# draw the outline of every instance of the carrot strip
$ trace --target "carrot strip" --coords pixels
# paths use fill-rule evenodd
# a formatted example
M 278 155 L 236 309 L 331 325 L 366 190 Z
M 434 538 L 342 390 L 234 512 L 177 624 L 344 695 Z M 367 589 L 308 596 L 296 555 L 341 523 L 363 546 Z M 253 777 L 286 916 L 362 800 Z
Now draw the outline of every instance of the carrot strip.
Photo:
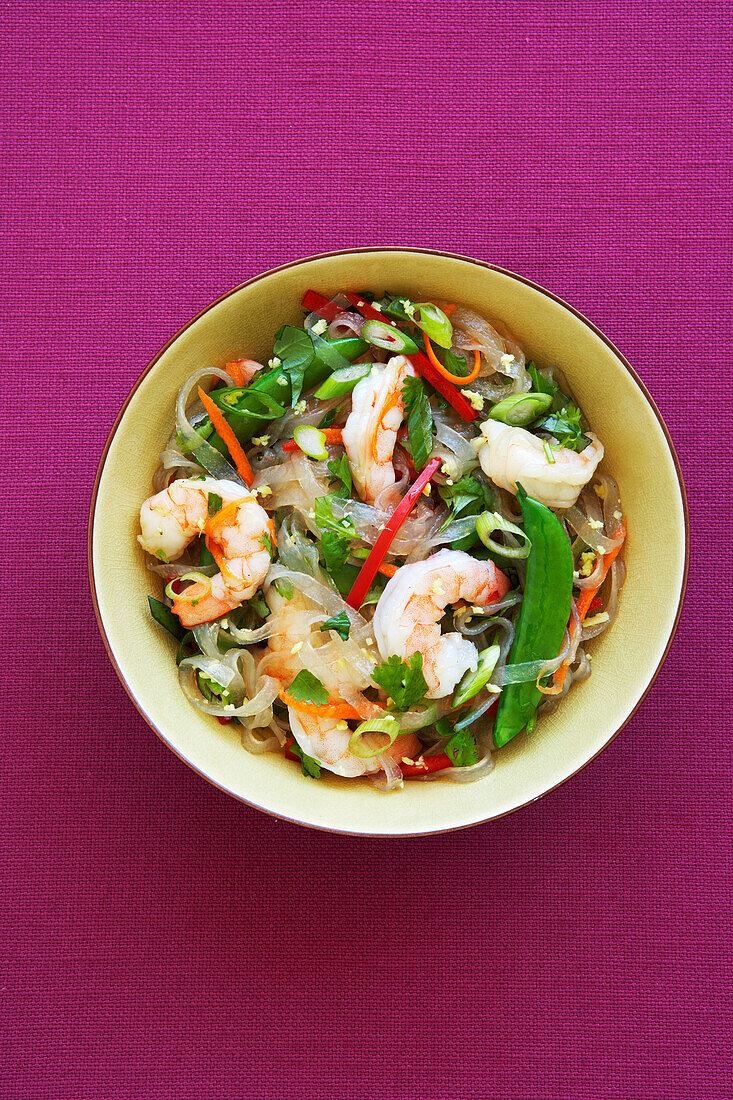
M 361 719 L 358 711 L 348 703 L 342 702 L 331 702 L 323 705 L 319 705 L 298 700 L 293 697 L 283 689 L 279 693 L 280 700 L 290 707 L 311 715 L 332 718 L 341 720 L 350 719 Z
M 478 350 L 474 350 L 474 366 L 471 372 L 466 376 L 457 376 L 448 371 L 440 362 L 434 352 L 429 338 L 426 333 L 423 333 L 427 357 L 433 366 L 444 378 L 452 383 L 460 385 L 465 385 L 473 381 L 479 374 L 481 363 L 481 356 Z
M 570 629 L 571 643 L 574 638 L 576 630 L 579 630 L 593 602 L 624 542 L 627 534 L 625 520 L 621 520 L 619 532 L 622 536 L 621 543 L 603 557 L 603 567 L 601 579 L 598 585 L 590 589 L 583 589 L 576 603 L 579 620 L 577 627 L 573 621 Z M 554 674 L 553 683 L 557 689 L 562 689 L 569 664 L 566 660 Z
M 335 444 L 342 444 L 342 428 L 325 428 L 319 430 L 323 432 L 326 443 Z M 283 450 L 287 453 L 292 453 L 300 450 L 294 439 L 286 441 L 283 445 Z
M 385 576 L 389 578 L 393 577 L 398 571 L 398 567 L 388 563 L 384 563 L 379 567 L 378 572 Z
M 209 396 L 198 386 L 198 394 L 205 408 L 216 431 L 225 443 L 234 462 L 240 476 L 247 486 L 251 486 L 254 479 L 253 471 L 243 450 L 232 429 L 221 412 Z
M 236 387 L 243 387 L 245 384 L 244 376 L 241 364 L 241 361 L 233 361 L 225 364 L 225 369 L 232 379 Z

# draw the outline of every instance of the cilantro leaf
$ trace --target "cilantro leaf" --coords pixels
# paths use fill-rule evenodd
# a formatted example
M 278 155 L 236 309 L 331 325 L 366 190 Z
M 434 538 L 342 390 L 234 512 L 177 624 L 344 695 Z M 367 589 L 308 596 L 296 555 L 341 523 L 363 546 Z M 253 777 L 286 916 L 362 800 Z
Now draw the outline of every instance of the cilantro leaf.
M 555 437 L 562 446 L 581 453 L 591 442 L 590 438 L 582 432 L 580 421 L 580 409 L 569 402 L 561 412 L 551 413 L 533 424 L 534 429 L 547 432 Z
M 348 640 L 350 631 L 350 621 L 347 612 L 343 611 L 328 619 L 319 627 L 321 631 L 333 630 L 338 633 L 342 640 Z
M 422 653 L 416 652 L 405 663 L 397 656 L 392 656 L 386 661 L 376 667 L 372 673 L 372 678 L 393 700 L 398 710 L 404 711 L 424 697 L 427 691 L 427 684 L 422 672 Z
M 300 395 L 306 370 L 311 364 L 315 356 L 314 347 L 309 335 L 304 330 L 288 325 L 283 325 L 276 335 L 274 346 L 274 356 L 281 360 L 281 369 L 289 379 L 291 387 L 291 407 L 294 407 Z
M 269 534 L 265 534 L 261 536 L 261 541 L 264 547 L 268 552 L 272 561 L 274 557 L 274 551 L 272 542 Z
M 407 377 L 403 383 L 402 394 L 405 408 L 409 442 L 415 468 L 420 471 L 426 464 L 432 451 L 434 425 L 428 397 L 422 379 L 415 377 Z
M 298 702 L 309 702 L 319 706 L 325 706 L 329 700 L 328 691 L 320 680 L 307 670 L 303 669 L 297 675 L 286 691 Z
M 222 500 L 221 496 L 215 493 L 210 493 L 208 496 L 208 516 L 211 517 L 213 516 L 222 509 Z
M 318 779 L 321 775 L 321 766 L 319 762 L 305 753 L 295 741 L 289 747 L 289 751 L 298 757 L 300 761 L 302 774 L 306 777 L 310 777 Z
M 455 767 L 464 767 L 478 763 L 478 753 L 476 747 L 475 739 L 466 728 L 453 733 L 445 748 L 446 754 L 451 758 Z
M 342 482 L 336 489 L 332 490 L 332 495 L 340 496 L 347 498 L 351 496 L 352 486 L 352 474 L 347 456 L 344 454 L 338 459 L 332 459 L 327 464 L 327 468 L 333 476 L 333 480 Z
M 314 502 L 314 516 L 316 524 L 323 530 L 333 530 L 343 537 L 356 538 L 356 530 L 353 522 L 350 517 L 346 516 L 342 519 L 336 519 L 333 514 L 333 501 L 339 499 L 336 493 L 316 498 Z
M 321 547 L 326 568 L 330 575 L 341 568 L 346 562 L 350 554 L 351 538 L 343 536 L 332 530 L 327 530 L 322 533 L 321 540 Z

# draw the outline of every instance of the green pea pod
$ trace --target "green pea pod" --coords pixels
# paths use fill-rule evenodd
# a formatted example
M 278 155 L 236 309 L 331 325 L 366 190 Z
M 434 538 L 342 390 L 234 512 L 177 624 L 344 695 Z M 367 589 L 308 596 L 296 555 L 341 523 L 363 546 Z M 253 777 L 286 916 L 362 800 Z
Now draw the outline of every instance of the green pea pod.
M 488 418 L 496 420 L 512 426 L 524 426 L 529 424 L 549 409 L 553 399 L 552 395 L 536 392 L 527 392 L 506 397 L 493 406 L 488 414 Z
M 515 637 L 509 657 L 509 665 L 557 658 L 561 648 L 570 614 L 573 574 L 573 562 L 570 543 L 560 522 L 548 508 L 528 496 L 522 486 L 517 485 L 517 497 L 524 519 L 524 530 L 531 543 L 527 564 L 525 590 Z M 542 696 L 534 681 L 506 685 L 502 690 L 497 709 L 494 737 L 497 747 L 503 746 L 522 730 L 533 717 Z

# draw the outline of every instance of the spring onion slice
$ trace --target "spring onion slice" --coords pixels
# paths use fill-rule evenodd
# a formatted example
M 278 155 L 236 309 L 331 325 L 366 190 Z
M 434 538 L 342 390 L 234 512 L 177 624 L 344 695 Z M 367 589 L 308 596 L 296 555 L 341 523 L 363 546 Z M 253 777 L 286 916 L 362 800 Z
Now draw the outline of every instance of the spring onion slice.
M 447 315 L 435 305 L 429 302 L 414 304 L 413 320 L 423 332 L 425 332 L 429 339 L 443 348 L 447 349 L 451 347 L 453 334 L 452 325 Z
M 418 346 L 411 337 L 392 325 L 379 321 L 370 319 L 365 322 L 361 331 L 361 337 L 374 346 L 379 347 L 398 354 L 414 354 L 418 352 Z
M 499 645 L 492 645 L 480 653 L 477 669 L 466 673 L 457 686 L 452 705 L 458 707 L 472 698 L 487 684 L 493 672 L 499 658 L 501 650 Z M 489 690 L 497 695 L 501 689 L 489 684 Z
M 323 399 L 337 398 L 351 393 L 359 381 L 366 377 L 372 369 L 372 363 L 366 364 L 352 364 L 337 370 L 325 380 L 315 393 L 316 398 Z
M 315 460 L 325 460 L 329 457 L 325 442 L 326 438 L 322 430 L 314 427 L 301 425 L 295 428 L 293 434 L 294 441 L 303 453 Z
M 389 717 L 384 718 L 368 720 L 360 724 L 351 736 L 349 742 L 349 752 L 362 759 L 370 759 L 378 756 L 391 746 L 400 733 L 400 726 L 396 719 Z M 371 734 L 382 735 L 387 738 L 386 742 L 380 745 L 375 749 L 365 743 L 364 737 Z
M 487 417 L 514 426 L 526 426 L 549 409 L 553 399 L 552 395 L 534 392 L 515 394 L 504 398 L 491 408 Z
M 476 518 L 476 531 L 482 543 L 489 549 L 499 555 L 510 558 L 521 559 L 528 557 L 532 543 L 527 537 L 522 529 L 511 523 L 498 513 L 486 511 Z M 502 545 L 490 537 L 494 531 L 504 531 L 518 536 L 525 540 L 523 546 L 513 547 Z
M 207 597 L 211 592 L 212 585 L 211 578 L 197 571 L 192 571 L 170 581 L 166 586 L 165 591 L 166 596 L 174 601 L 185 602 L 196 602 Z M 205 586 L 205 591 L 192 597 L 188 596 L 186 592 L 182 593 L 177 593 L 173 590 L 172 586 L 175 581 L 191 581 L 197 583 L 203 583 Z

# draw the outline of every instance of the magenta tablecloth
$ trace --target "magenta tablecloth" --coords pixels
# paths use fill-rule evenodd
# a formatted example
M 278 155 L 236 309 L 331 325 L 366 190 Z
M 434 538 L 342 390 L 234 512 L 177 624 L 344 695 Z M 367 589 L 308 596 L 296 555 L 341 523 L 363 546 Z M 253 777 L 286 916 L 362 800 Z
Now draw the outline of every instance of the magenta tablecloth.
M 731 814 L 728 709 L 722 699 L 731 674 L 727 564 L 731 496 L 719 431 L 729 387 L 730 231 L 730 25 L 721 2 L 638 5 L 620 3 L 374 4 L 222 3 L 5 4 L 3 19 L 4 234 L 3 373 L 5 398 L 4 747 L 0 764 L 6 815 L 0 838 L 6 869 L 2 942 L 2 1096 L 56 1100 L 223 1098 L 450 1098 L 723 1098 L 732 1095 L 725 1051 L 730 935 L 726 913 Z M 194 775 L 159 742 L 130 705 L 107 660 L 93 617 L 85 570 L 86 510 L 97 459 L 123 397 L 146 362 L 183 322 L 222 291 L 270 266 L 326 249 L 394 243 L 445 248 L 499 263 L 551 288 L 591 317 L 626 352 L 653 392 L 677 442 L 690 494 L 693 540 L 691 587 L 677 640 L 655 688 L 624 734 L 582 774 L 540 803 L 493 825 L 451 835 L 384 843 L 320 834 L 280 823 L 233 801 Z

